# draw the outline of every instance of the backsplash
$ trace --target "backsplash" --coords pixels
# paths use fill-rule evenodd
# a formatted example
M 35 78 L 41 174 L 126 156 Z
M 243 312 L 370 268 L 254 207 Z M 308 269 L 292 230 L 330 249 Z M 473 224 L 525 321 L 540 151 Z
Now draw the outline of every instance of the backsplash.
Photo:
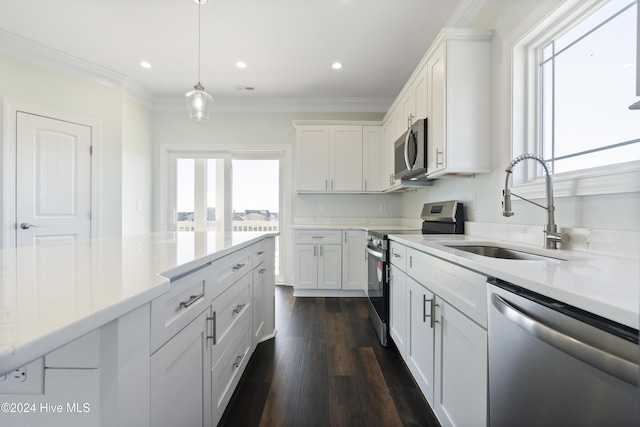
M 569 228 L 563 227 L 558 230 L 571 236 L 570 242 L 561 244 L 561 249 L 590 253 L 609 256 L 640 260 L 640 232 L 636 231 L 612 230 L 588 228 Z M 472 222 L 465 222 L 465 234 L 507 241 L 543 246 L 543 226 Z

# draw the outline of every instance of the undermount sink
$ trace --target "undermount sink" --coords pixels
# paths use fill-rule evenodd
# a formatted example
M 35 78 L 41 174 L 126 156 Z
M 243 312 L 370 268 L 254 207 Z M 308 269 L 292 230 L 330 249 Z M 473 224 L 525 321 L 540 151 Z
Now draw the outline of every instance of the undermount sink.
M 517 260 L 559 260 L 564 261 L 564 259 L 556 257 L 535 254 L 518 250 L 495 246 L 483 245 L 451 245 L 447 244 L 446 246 L 450 248 L 467 252 L 487 257 L 493 258 Z

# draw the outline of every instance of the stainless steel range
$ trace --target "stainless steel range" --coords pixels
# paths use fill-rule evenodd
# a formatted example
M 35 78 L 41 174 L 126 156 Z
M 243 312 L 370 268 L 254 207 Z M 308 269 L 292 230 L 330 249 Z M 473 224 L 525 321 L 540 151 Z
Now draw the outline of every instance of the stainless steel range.
M 367 240 L 367 273 L 369 308 L 369 316 L 380 339 L 382 345 L 389 346 L 388 324 L 389 318 L 389 267 L 390 263 L 389 246 L 389 234 L 464 234 L 463 203 L 458 201 L 447 201 L 436 203 L 424 204 L 421 217 L 423 221 L 421 230 L 394 229 L 380 230 L 369 230 Z

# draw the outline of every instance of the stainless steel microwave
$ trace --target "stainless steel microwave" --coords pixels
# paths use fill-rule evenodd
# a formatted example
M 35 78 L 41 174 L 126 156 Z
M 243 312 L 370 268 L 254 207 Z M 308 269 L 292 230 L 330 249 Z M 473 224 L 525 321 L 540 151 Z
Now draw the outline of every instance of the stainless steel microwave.
M 394 149 L 394 175 L 395 179 L 411 179 L 424 176 L 427 172 L 427 118 L 418 120 L 395 142 Z

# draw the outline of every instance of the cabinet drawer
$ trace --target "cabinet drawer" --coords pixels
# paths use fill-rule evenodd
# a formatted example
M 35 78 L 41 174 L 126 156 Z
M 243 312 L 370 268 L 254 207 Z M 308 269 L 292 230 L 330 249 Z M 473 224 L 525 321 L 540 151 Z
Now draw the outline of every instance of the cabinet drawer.
M 252 338 L 251 327 L 251 322 L 245 321 L 240 324 L 231 340 L 223 352 L 217 360 L 213 360 L 211 373 L 212 395 L 212 425 L 217 425 L 247 365 L 251 355 Z
M 265 240 L 256 243 L 252 246 L 253 264 L 253 269 L 259 265 L 264 261 L 266 253 L 266 247 Z
M 207 276 L 206 287 L 206 299 L 210 301 L 216 298 L 232 285 L 239 279 L 252 270 L 253 266 L 253 247 L 248 247 L 223 257 L 212 262 L 210 272 Z
M 212 338 L 212 361 L 217 360 L 236 332 L 237 326 L 247 319 L 251 320 L 252 307 L 251 306 L 253 275 L 248 273 L 236 283 L 211 303 L 213 323 Z
M 486 329 L 487 325 L 487 304 L 486 300 L 487 290 L 487 277 L 451 263 L 411 248 L 407 248 L 407 273 L 421 284 L 427 288 Z
M 395 265 L 397 267 L 401 270 L 405 272 L 407 271 L 407 261 L 406 263 L 407 255 L 407 250 L 406 246 L 405 246 L 393 241 L 390 242 L 389 251 L 391 264 Z
M 206 268 L 190 274 L 172 283 L 169 292 L 151 301 L 151 353 L 154 352 L 173 336 L 186 326 L 209 306 L 209 300 L 205 298 L 205 280 L 211 268 Z
M 342 230 L 306 229 L 295 230 L 295 243 L 304 244 L 342 244 Z

